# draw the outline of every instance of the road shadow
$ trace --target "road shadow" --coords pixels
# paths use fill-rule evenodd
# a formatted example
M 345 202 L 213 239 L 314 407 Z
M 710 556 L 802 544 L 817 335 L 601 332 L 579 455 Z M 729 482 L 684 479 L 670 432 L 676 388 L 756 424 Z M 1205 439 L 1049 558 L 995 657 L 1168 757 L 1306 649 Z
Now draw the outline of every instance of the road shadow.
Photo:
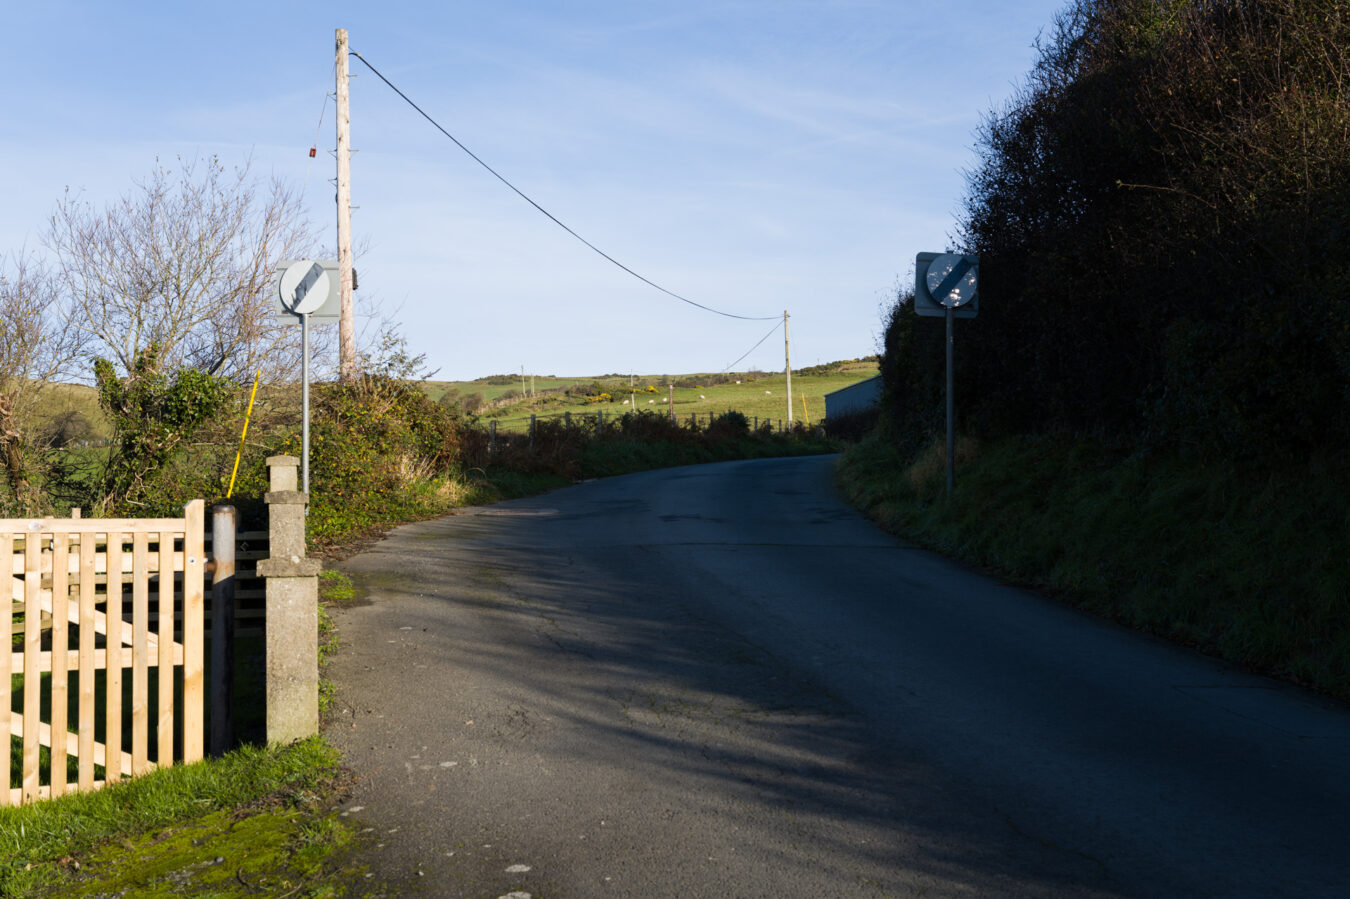
M 602 501 L 571 506 L 575 498 L 556 495 L 495 506 L 488 514 L 464 515 L 398 528 L 379 544 L 342 564 L 371 605 L 340 612 L 339 721 L 329 727 L 357 765 L 386 772 L 379 792 L 398 793 L 392 782 L 413 773 L 394 753 L 406 746 L 442 746 L 461 756 L 494 761 L 499 790 L 480 813 L 506 816 L 550 802 L 589 821 L 640 792 L 647 819 L 642 838 L 699 844 L 700 819 L 737 836 L 741 863 L 773 874 L 777 884 L 833 883 L 839 895 L 1127 895 L 1103 864 L 1021 833 L 1004 810 L 989 806 L 960 776 L 904 745 L 882 739 L 861 712 L 831 692 L 806 660 L 781 658 L 715 619 L 703 594 L 722 587 L 670 562 L 648 545 L 590 531 L 584 522 L 613 514 Z M 541 775 L 522 774 L 507 763 L 525 756 Z M 362 728 L 360 740 L 345 733 L 347 713 Z M 575 773 L 574 782 L 551 783 L 547 772 Z M 725 866 L 690 857 L 690 868 Z M 641 501 L 615 497 L 632 514 Z M 529 796 L 518 802 L 506 794 L 513 788 Z M 697 885 L 697 870 L 680 875 Z M 561 839 L 551 851 L 570 851 Z

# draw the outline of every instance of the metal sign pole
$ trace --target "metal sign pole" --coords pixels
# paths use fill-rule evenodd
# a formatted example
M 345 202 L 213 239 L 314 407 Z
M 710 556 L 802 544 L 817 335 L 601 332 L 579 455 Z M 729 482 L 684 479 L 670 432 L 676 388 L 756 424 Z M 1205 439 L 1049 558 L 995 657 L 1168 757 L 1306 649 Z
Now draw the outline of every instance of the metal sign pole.
M 970 254 L 941 253 L 924 253 L 917 254 L 915 270 L 914 312 L 920 316 L 945 317 L 946 336 L 946 494 L 949 499 L 954 492 L 955 437 L 954 392 L 954 320 L 959 317 L 975 318 L 978 308 L 978 257 Z
M 302 491 L 308 495 L 310 488 L 309 476 L 310 448 L 310 416 L 309 407 L 310 379 L 309 375 L 310 357 L 309 330 L 309 315 L 301 312 L 302 346 Z
M 947 306 L 945 316 L 946 326 L 946 494 L 950 499 L 954 486 L 954 367 L 953 359 L 955 307 Z
M 302 326 L 302 489 L 307 495 L 310 491 L 310 342 L 309 333 L 311 315 L 318 314 L 320 323 L 336 319 L 334 312 L 339 293 L 337 276 L 339 268 L 335 263 L 306 260 L 286 261 L 279 266 L 278 294 L 282 307 L 281 314 L 288 322 L 298 318 Z

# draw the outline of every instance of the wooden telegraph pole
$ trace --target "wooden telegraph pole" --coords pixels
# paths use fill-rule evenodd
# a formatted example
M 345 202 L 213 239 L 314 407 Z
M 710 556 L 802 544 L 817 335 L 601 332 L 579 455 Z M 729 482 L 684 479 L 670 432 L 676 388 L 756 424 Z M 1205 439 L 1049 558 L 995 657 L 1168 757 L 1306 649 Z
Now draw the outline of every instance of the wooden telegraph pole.
M 354 383 L 357 377 L 354 328 L 353 269 L 351 226 L 349 71 L 348 35 L 346 29 L 336 29 L 336 93 L 337 113 L 336 118 L 337 142 L 336 149 L 337 171 L 337 233 L 340 293 L 339 347 L 340 377 L 343 383 Z
M 793 412 L 790 357 L 790 344 L 788 330 L 789 315 L 786 309 L 783 314 L 784 322 L 785 348 L 785 367 L 787 398 L 787 422 L 790 428 L 793 422 Z

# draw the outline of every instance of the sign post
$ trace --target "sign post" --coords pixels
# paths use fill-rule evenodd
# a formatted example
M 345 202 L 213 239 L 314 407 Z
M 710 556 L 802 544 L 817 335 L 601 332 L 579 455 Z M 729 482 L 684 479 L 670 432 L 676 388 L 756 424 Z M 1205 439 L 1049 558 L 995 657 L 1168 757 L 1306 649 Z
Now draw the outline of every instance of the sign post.
M 310 349 L 309 338 L 310 316 L 320 310 L 328 301 L 334 285 L 325 266 L 312 260 L 302 260 L 288 264 L 282 271 L 278 283 L 278 293 L 285 312 L 299 318 L 302 332 L 302 492 L 309 493 L 309 427 Z
M 919 253 L 916 259 L 915 313 L 922 316 L 941 316 L 945 318 L 946 330 L 946 492 L 949 498 L 954 490 L 954 463 L 955 443 L 954 414 L 954 321 L 957 317 L 974 318 L 978 311 L 977 289 L 978 285 L 978 256 L 961 254 Z

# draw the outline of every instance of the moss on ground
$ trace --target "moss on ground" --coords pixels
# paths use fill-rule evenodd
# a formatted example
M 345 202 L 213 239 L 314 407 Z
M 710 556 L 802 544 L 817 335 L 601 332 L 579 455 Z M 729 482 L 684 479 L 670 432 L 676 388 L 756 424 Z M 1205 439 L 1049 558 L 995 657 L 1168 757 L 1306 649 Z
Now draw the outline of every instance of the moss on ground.
M 254 896 L 376 896 L 382 889 L 350 860 L 355 838 L 339 811 L 347 796 L 348 774 L 338 766 L 336 752 L 319 738 L 281 747 L 242 747 L 220 758 L 189 765 L 167 767 L 102 789 L 0 811 L 0 899 L 31 897 Z
M 363 870 L 344 862 L 353 839 L 351 828 L 341 821 L 335 811 L 318 817 L 308 809 L 291 809 L 244 816 L 225 811 L 114 842 L 89 855 L 82 869 L 92 873 L 72 877 L 44 895 L 68 897 L 140 897 L 205 896 L 218 897 L 259 896 L 336 897 L 379 895 L 379 888 L 361 889 L 369 884 Z

